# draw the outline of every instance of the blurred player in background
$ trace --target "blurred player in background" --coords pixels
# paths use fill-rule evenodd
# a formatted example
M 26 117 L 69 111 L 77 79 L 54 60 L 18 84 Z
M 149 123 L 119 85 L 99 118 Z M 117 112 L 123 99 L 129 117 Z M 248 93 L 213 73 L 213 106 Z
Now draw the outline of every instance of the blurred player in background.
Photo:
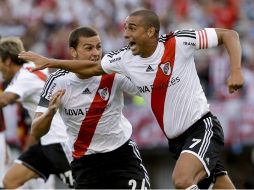
M 27 181 L 34 178 L 43 178 L 46 182 L 50 174 L 55 174 L 71 186 L 73 185 L 73 181 L 69 164 L 64 149 L 64 143 L 67 137 L 66 128 L 58 113 L 56 114 L 51 124 L 52 126 L 49 132 L 37 142 L 32 135 L 30 138 L 30 143 L 35 145 L 30 146 L 28 150 L 21 154 L 10 169 L 7 172 L 3 180 L 4 188 L 11 189 L 17 188 L 23 185 Z M 3 75 L 3 80 L 11 82 L 0 96 L 0 108 L 16 102 L 16 101 L 20 101 L 25 109 L 27 109 L 31 118 L 33 119 L 38 102 L 39 102 L 40 94 L 47 78 L 48 74 L 47 70 L 32 72 L 28 71 L 35 65 L 32 63 L 28 63 L 18 58 L 18 54 L 22 51 L 24 51 L 23 43 L 19 38 L 13 37 L 8 37 L 0 39 L 0 70 Z M 54 186 L 50 187 L 54 189 Z

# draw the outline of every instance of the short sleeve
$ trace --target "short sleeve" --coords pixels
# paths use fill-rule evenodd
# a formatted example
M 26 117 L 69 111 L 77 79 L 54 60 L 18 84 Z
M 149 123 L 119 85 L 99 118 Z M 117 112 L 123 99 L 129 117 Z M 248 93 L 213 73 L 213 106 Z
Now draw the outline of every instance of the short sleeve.
M 107 54 L 103 57 L 101 62 L 101 66 L 104 71 L 105 72 L 109 74 L 114 73 L 119 73 L 121 74 L 123 70 L 122 65 L 123 63 L 122 58 L 123 60 L 122 56 L 122 52 L 118 52 L 120 53 L 111 53 Z
M 60 71 L 60 70 L 53 73 L 51 74 L 45 84 L 43 88 L 43 90 L 41 94 L 39 103 L 36 112 L 38 111 L 39 107 L 41 107 L 40 109 L 44 108 L 48 108 L 49 102 L 49 101 L 54 93 L 59 89 L 59 84 L 58 79 L 60 78 L 57 78 L 65 73 L 65 71 Z
M 130 95 L 139 95 L 139 92 L 136 86 L 132 83 L 130 79 L 125 76 L 118 74 L 116 75 L 116 79 L 120 85 L 121 90 L 125 92 Z
M 196 49 L 205 49 L 217 46 L 218 44 L 218 39 L 217 34 L 214 28 L 207 28 L 200 30 L 196 31 Z

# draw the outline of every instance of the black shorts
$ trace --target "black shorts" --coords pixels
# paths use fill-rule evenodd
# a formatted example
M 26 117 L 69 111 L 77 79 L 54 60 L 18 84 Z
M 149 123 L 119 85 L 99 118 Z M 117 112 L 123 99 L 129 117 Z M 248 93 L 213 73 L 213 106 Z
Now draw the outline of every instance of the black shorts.
M 54 174 L 58 176 L 63 182 L 71 187 L 73 187 L 73 180 L 71 168 L 65 153 L 61 144 L 60 143 L 56 143 L 47 145 L 43 145 L 39 142 L 29 147 L 29 149 L 20 155 L 16 162 L 22 164 L 35 172 L 42 178 L 46 181 L 48 178 L 50 174 Z
M 214 177 L 221 175 L 225 175 L 227 174 L 223 166 L 223 165 L 219 159 L 221 153 L 224 147 L 224 136 L 222 128 L 220 123 L 217 118 L 209 112 L 205 115 L 182 134 L 178 137 L 168 140 L 169 145 L 169 149 L 175 159 L 178 159 L 181 153 L 186 152 L 191 153 L 199 159 L 203 165 L 208 175 L 206 179 L 214 180 Z
M 83 156 L 82 158 L 73 160 L 71 166 L 73 172 L 73 176 L 75 180 L 75 185 L 74 185 L 76 189 L 140 189 L 150 189 L 150 184 L 147 172 L 142 163 L 141 157 L 136 145 L 133 141 L 129 140 L 123 145 L 114 151 L 104 153 L 100 153 Z

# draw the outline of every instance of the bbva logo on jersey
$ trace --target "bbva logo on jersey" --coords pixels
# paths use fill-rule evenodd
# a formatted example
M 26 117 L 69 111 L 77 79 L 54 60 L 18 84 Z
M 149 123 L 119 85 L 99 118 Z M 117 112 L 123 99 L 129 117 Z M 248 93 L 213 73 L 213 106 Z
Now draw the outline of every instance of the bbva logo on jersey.
M 160 66 L 160 68 L 161 68 L 163 73 L 166 75 L 170 75 L 171 71 L 170 63 L 168 60 L 166 63 L 162 63 Z
M 107 87 L 106 87 L 102 89 L 97 90 L 99 91 L 98 92 L 101 98 L 105 101 L 107 101 L 109 97 L 109 91 Z

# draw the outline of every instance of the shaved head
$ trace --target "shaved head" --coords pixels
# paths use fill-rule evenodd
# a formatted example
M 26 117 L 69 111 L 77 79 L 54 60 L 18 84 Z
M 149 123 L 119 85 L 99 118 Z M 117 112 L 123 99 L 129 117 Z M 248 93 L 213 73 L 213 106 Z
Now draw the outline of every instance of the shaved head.
M 146 29 L 151 28 L 149 27 L 154 27 L 157 34 L 159 34 L 160 26 L 159 18 L 157 14 L 154 12 L 150 10 L 144 9 L 143 10 L 139 10 L 134 12 L 129 15 L 130 16 L 138 16 L 142 18 L 142 23 Z

